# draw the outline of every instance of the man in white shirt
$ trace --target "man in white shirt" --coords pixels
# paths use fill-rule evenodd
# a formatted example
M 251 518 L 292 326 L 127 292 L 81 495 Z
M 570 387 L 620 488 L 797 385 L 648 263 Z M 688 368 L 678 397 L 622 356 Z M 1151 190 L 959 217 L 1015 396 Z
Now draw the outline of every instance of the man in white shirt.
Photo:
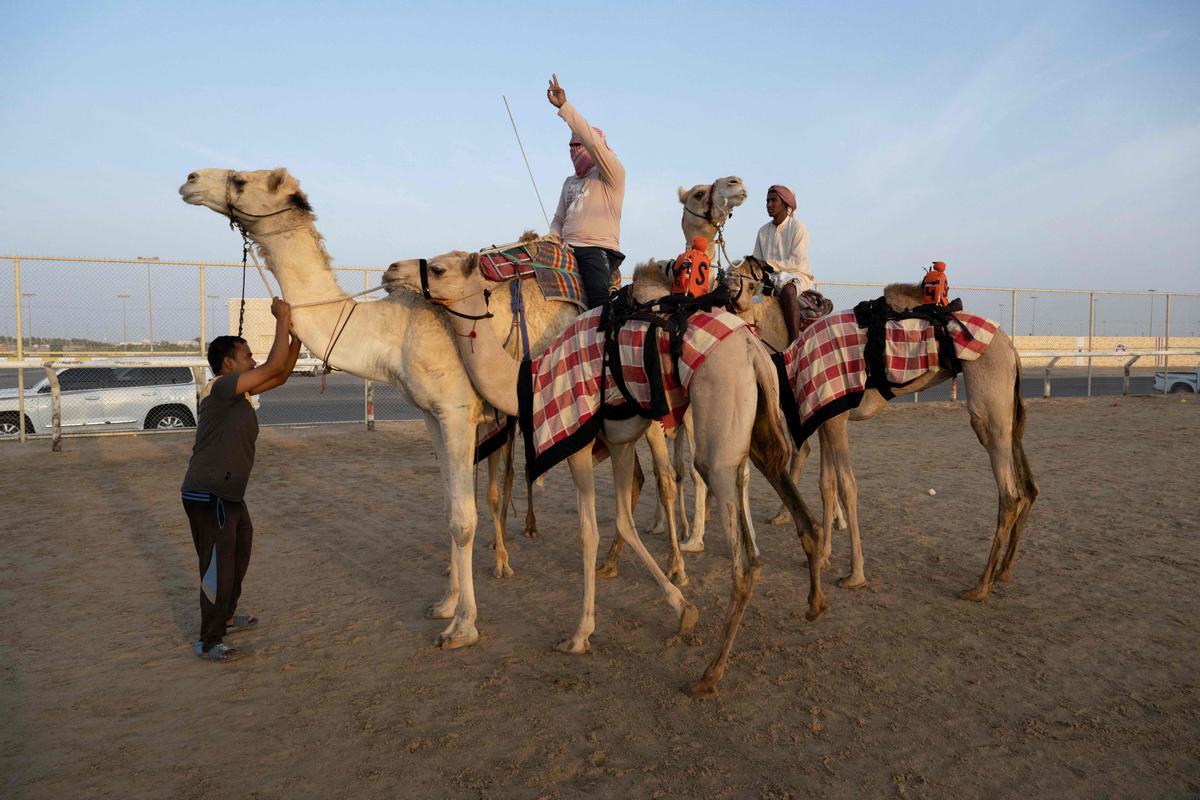
M 774 288 L 778 293 L 790 341 L 794 341 L 802 330 L 816 319 L 832 310 L 832 304 L 814 290 L 815 283 L 807 260 L 808 234 L 806 228 L 795 216 L 796 202 L 794 193 L 784 185 L 773 185 L 767 191 L 766 208 L 771 220 L 758 231 L 752 256 L 770 266 Z

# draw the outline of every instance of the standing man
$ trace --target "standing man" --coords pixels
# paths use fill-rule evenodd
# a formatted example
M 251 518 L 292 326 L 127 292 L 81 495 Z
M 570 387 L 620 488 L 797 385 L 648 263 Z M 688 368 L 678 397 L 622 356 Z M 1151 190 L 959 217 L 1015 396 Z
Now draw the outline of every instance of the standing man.
M 278 298 L 272 298 L 271 314 L 276 318 L 275 338 L 265 364 L 259 366 L 243 337 L 219 336 L 210 343 L 206 357 L 216 377 L 205 386 L 199 406 L 195 445 L 182 486 L 182 499 L 199 561 L 201 626 L 199 639 L 195 643 L 195 655 L 216 662 L 232 661 L 241 654 L 221 641 L 226 634 L 251 627 L 259 622 L 252 614 L 235 614 L 251 551 L 253 527 L 243 496 L 253 464 L 258 427 L 256 412 L 249 398 L 285 383 L 295 365 L 301 341 L 290 333 L 290 305 Z
M 773 185 L 767 190 L 766 209 L 771 220 L 759 229 L 752 256 L 766 264 L 772 272 L 772 282 L 778 294 L 790 341 L 794 341 L 802 330 L 816 319 L 832 311 L 832 303 L 817 292 L 807 259 L 808 237 L 806 227 L 794 216 L 797 206 L 794 193 L 784 185 Z
M 570 154 L 575 173 L 565 180 L 550 230 L 572 249 L 580 270 L 589 309 L 602 305 L 608 298 L 612 272 L 617 272 L 625 256 L 619 250 L 620 224 L 625 184 L 625 169 L 607 144 L 602 130 L 590 126 L 570 102 L 554 74 L 547 89 L 547 98 L 571 129 Z

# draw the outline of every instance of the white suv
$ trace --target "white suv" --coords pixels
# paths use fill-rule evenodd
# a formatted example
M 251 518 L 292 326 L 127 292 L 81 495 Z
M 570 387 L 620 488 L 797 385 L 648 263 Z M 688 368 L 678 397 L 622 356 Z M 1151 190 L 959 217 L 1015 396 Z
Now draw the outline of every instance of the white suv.
M 62 368 L 57 374 L 61 393 L 61 424 L 64 433 L 85 433 L 103 431 L 182 428 L 195 426 L 196 413 L 196 386 L 191 368 L 183 366 L 128 367 L 81 367 Z M 48 433 L 51 428 L 51 400 L 49 380 L 45 378 L 26 391 L 25 418 L 26 433 Z M 19 432 L 19 392 L 15 389 L 0 389 L 0 436 L 16 436 Z

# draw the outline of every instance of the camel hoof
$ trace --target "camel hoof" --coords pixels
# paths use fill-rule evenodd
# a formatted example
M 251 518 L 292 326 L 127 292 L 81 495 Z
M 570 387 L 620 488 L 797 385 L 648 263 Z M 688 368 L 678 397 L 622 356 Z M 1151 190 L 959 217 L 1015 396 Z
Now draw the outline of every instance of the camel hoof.
M 806 612 L 805 617 L 807 621 L 814 621 L 828 610 L 828 605 L 823 599 L 814 605 L 810 605 L 810 609 Z
M 1007 583 L 1012 581 L 1012 572 L 1011 568 L 998 573 L 997 580 L 1001 582 Z
M 677 588 L 681 589 L 685 588 L 689 585 L 690 580 L 686 573 L 682 568 L 671 572 L 667 577 Z
M 866 586 L 868 583 L 864 576 L 856 577 L 853 575 L 849 575 L 842 578 L 837 581 L 839 587 L 847 589 L 858 589 Z
M 699 619 L 699 609 L 694 605 L 684 600 L 684 606 L 680 614 L 679 628 L 677 632 L 676 636 L 681 638 L 690 634 L 695 626 Z
M 591 651 L 590 642 L 586 636 L 580 642 L 573 636 L 558 643 L 554 648 L 559 652 L 572 655 L 580 655 L 585 654 Z
M 424 616 L 429 619 L 451 619 L 454 615 L 454 610 L 457 605 L 457 600 L 443 600 L 428 605 L 425 610 Z
M 506 563 L 501 564 L 499 563 L 495 566 L 494 575 L 497 579 L 512 577 L 514 573 L 510 566 Z
M 650 535 L 660 536 L 666 534 L 665 526 L 661 523 L 649 529 L 646 533 Z
M 682 688 L 683 692 L 690 697 L 700 699 L 711 699 L 717 695 L 717 689 L 715 683 L 702 679 Z
M 784 511 L 772 517 L 768 521 L 768 525 L 777 526 L 783 525 L 792 520 L 790 513 Z
M 444 650 L 451 650 L 458 649 L 475 644 L 479 640 L 479 635 L 476 628 L 472 627 L 466 631 L 460 629 L 451 634 L 443 633 L 437 636 L 435 642 L 437 646 Z
M 977 587 L 960 593 L 959 598 L 965 600 L 975 602 L 982 602 L 986 600 L 989 592 L 987 588 L 983 587 Z
M 524 537 L 531 539 L 537 539 L 539 535 L 536 527 L 527 527 L 524 531 Z
M 606 561 L 597 568 L 597 577 L 606 578 L 615 578 L 618 574 L 618 570 L 615 563 L 611 563 Z
M 680 544 L 680 550 L 683 552 L 697 553 L 704 552 L 705 548 L 703 540 L 689 539 Z

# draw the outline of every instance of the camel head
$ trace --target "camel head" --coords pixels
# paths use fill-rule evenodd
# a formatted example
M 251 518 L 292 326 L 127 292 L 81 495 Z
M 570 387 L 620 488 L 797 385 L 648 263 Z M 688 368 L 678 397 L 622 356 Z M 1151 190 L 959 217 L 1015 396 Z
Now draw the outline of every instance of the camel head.
M 732 264 L 725 277 L 725 284 L 731 295 L 735 313 L 741 313 L 747 311 L 752 307 L 755 297 L 760 294 L 764 285 L 767 271 L 764 263 L 750 255 Z
M 420 259 L 408 259 L 392 263 L 384 273 L 382 283 L 389 293 L 401 289 L 423 294 L 428 290 L 428 299 L 451 304 L 472 296 L 481 294 L 486 287 L 484 278 L 479 268 L 479 253 L 455 250 L 427 260 L 424 279 L 421 274 Z
M 727 176 L 716 180 L 711 184 L 694 185 L 691 189 L 679 188 L 679 200 L 684 209 L 683 218 L 683 228 L 686 240 L 689 244 L 693 235 L 702 235 L 711 236 L 729 217 L 734 209 L 747 199 L 747 194 L 744 184 L 740 178 L 735 176 Z
M 201 205 L 241 223 L 251 234 L 261 222 L 284 216 L 284 212 L 292 211 L 311 214 L 311 207 L 297 180 L 289 174 L 284 167 L 272 170 L 240 171 L 217 169 L 201 169 L 189 174 L 186 182 L 178 190 L 184 202 L 194 205 Z

